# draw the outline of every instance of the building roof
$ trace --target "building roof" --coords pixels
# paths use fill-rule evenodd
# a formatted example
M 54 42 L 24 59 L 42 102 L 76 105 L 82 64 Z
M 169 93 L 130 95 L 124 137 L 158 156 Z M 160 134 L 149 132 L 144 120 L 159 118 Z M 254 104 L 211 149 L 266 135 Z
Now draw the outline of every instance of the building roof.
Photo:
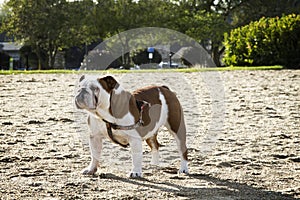
M 0 42 L 0 50 L 8 52 L 9 51 L 19 51 L 21 49 L 23 45 L 17 44 L 19 43 L 11 42 Z

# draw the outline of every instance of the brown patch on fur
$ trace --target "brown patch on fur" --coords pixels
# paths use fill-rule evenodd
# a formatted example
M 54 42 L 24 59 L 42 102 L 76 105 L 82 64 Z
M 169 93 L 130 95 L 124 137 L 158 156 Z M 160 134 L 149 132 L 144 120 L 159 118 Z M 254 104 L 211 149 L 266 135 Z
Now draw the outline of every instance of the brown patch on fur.
M 150 109 L 149 107 L 144 109 L 143 114 L 143 116 L 144 126 L 148 126 L 150 124 L 151 120 L 149 110 L 150 112 L 151 107 L 157 105 L 161 106 L 161 102 L 159 99 L 159 94 L 158 87 L 156 86 L 150 86 L 148 87 L 142 88 L 137 90 L 133 92 L 133 96 L 134 96 L 136 100 L 143 101 L 145 101 L 151 104 Z M 160 110 L 159 112 L 159 117 L 160 115 Z
M 140 112 L 138 107 L 137 106 L 136 99 L 132 94 L 129 102 L 129 112 L 134 116 L 135 120 L 136 123 L 139 119 L 140 117 Z
M 168 121 L 170 128 L 176 135 L 180 142 L 180 149 L 182 153 L 183 158 L 187 160 L 188 158 L 188 153 L 186 145 L 186 127 L 185 125 L 183 111 L 180 103 L 175 93 L 171 92 L 170 89 L 169 89 L 165 87 L 161 87 L 161 91 L 165 97 L 169 112 L 168 115 Z
M 125 91 L 120 92 L 122 93 L 116 94 L 114 90 L 112 90 L 110 97 L 110 106 L 109 110 L 111 115 L 119 119 L 124 117 L 129 111 L 131 109 L 133 109 L 133 116 L 137 115 L 139 115 L 138 114 L 137 108 L 135 104 L 135 100 L 133 96 L 129 92 Z M 138 120 L 138 116 L 137 116 L 137 120 Z
M 176 133 L 177 133 L 181 124 L 181 119 L 183 115 L 182 113 L 182 109 L 179 101 L 174 93 L 170 91 L 170 89 L 164 86 L 162 87 L 160 87 L 160 89 L 162 93 L 165 97 L 169 112 L 168 115 L 168 122 L 172 131 Z
M 152 150 L 158 150 L 160 146 L 160 145 L 157 140 L 157 134 L 155 134 L 155 135 L 147 139 L 146 140 L 146 141 L 148 145 L 151 149 Z
M 111 76 L 105 76 L 107 77 L 99 78 L 98 81 L 102 86 L 108 93 L 112 93 L 111 92 L 114 88 L 118 86 L 118 82 Z
M 183 158 L 187 161 L 188 161 L 188 150 L 186 150 L 183 154 Z
M 170 90 L 168 86 L 163 85 L 162 87 L 167 89 Z
M 119 83 L 111 76 L 105 76 L 107 77 L 99 78 L 98 81 L 100 83 L 104 90 L 110 94 L 110 104 L 109 111 L 111 115 L 119 119 L 123 117 L 128 113 L 132 106 L 135 101 L 135 100 L 131 94 L 132 93 L 126 92 L 128 91 L 123 91 L 119 94 L 114 93 L 114 89 L 116 89 L 119 87 Z M 133 111 L 135 117 L 137 121 L 138 119 L 137 113 Z
M 138 127 L 137 130 L 141 136 L 143 138 L 146 134 L 154 129 L 156 124 L 159 120 L 161 112 L 161 104 L 162 104 L 159 98 L 159 87 L 155 86 L 150 86 L 148 87 L 142 88 L 137 90 L 133 92 L 133 96 L 134 96 L 136 100 L 149 102 L 151 106 L 149 108 L 148 106 L 144 108 L 142 116 L 142 120 L 144 121 L 144 125 L 142 127 Z

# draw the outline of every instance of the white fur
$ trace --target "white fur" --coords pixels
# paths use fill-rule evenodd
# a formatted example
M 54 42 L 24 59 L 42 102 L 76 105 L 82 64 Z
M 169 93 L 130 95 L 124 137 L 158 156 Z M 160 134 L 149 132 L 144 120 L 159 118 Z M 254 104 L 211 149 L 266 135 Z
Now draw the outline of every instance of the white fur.
M 142 160 L 143 154 L 142 143 L 142 139 L 140 138 L 130 137 L 129 140 L 130 145 L 131 149 L 132 159 L 132 169 L 130 175 L 132 177 L 141 177 L 142 175 Z
M 152 156 L 151 163 L 152 165 L 156 165 L 159 166 L 159 162 L 160 164 L 159 159 L 160 155 L 159 157 L 159 151 L 157 150 L 152 150 L 151 152 Z
M 181 173 L 188 173 L 188 161 L 183 158 L 181 148 L 180 142 L 181 142 L 178 138 L 176 134 L 172 131 L 171 131 L 173 134 L 176 140 L 177 145 L 179 154 L 181 159 L 181 166 L 178 172 Z
M 161 108 L 160 117 L 158 122 L 156 122 L 155 128 L 147 134 L 144 138 L 145 139 L 146 139 L 153 136 L 153 135 L 157 133 L 157 130 L 161 127 L 166 124 L 167 119 L 168 115 L 168 108 L 165 97 L 164 96 L 158 88 L 159 92 L 159 98 L 161 102 Z M 156 106 L 155 104 L 154 106 Z
M 124 89 L 120 84 L 116 90 L 115 88 L 115 94 L 121 94 L 124 90 Z
M 90 123 L 89 127 L 90 127 L 91 132 L 89 140 L 89 143 L 91 155 L 91 161 L 88 167 L 83 170 L 82 173 L 85 174 L 93 174 L 97 171 L 97 167 L 98 167 L 101 155 L 102 149 L 102 142 L 104 137 L 103 133 L 106 133 L 106 128 L 104 123 L 98 123 L 100 122 L 99 119 L 94 117 L 95 116 L 90 115 L 89 117 Z

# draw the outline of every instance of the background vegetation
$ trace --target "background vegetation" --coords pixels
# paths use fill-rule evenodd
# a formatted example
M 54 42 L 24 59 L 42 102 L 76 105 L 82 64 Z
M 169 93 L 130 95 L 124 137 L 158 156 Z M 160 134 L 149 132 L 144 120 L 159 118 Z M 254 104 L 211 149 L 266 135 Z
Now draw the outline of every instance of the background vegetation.
M 233 29 L 246 25 L 263 17 L 279 17 L 292 13 L 299 14 L 300 10 L 300 0 L 187 0 L 95 0 L 97 1 L 89 0 L 72 1 L 62 0 L 8 0 L 2 9 L 1 20 L 1 31 L 5 32 L 24 44 L 29 47 L 22 55 L 34 53 L 37 57 L 40 65 L 43 69 L 53 69 L 57 52 L 71 52 L 68 50 L 76 48 L 80 49 L 83 54 L 88 50 L 88 46 L 99 40 L 104 39 L 121 32 L 135 28 L 148 26 L 169 28 L 181 32 L 190 36 L 197 40 L 211 55 L 217 65 L 222 67 L 221 57 L 224 52 L 225 48 L 223 43 L 224 39 L 224 33 L 228 33 Z M 132 61 L 125 55 L 121 58 L 123 63 Z M 282 46 L 283 50 L 291 46 Z M 266 63 L 266 65 L 273 64 L 281 64 L 279 63 Z M 123 41 L 125 46 L 128 41 Z M 238 56 L 241 52 L 236 52 Z
M 258 21 L 252 22 L 248 25 L 232 30 L 229 35 L 225 33 L 225 47 L 226 49 L 224 58 L 224 62 L 228 65 L 246 65 L 251 66 L 280 64 L 289 67 L 296 68 L 300 68 L 300 15 L 291 14 L 287 16 L 272 18 L 262 18 Z

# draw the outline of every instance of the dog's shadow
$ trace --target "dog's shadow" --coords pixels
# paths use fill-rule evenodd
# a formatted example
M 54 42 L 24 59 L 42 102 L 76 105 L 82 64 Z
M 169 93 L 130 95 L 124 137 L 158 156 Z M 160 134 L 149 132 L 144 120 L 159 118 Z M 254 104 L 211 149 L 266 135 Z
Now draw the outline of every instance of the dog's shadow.
M 285 200 L 290 200 L 295 199 L 290 195 L 279 193 L 281 192 L 270 191 L 260 188 L 255 187 L 242 183 L 235 182 L 230 180 L 225 180 L 214 177 L 210 175 L 201 174 L 177 175 L 177 169 L 173 168 L 164 168 L 163 173 L 168 173 L 168 181 L 164 181 L 161 179 L 154 180 L 150 180 L 149 174 L 142 178 L 128 178 L 117 176 L 113 174 L 109 173 L 99 175 L 100 179 L 108 179 L 120 181 L 129 184 L 136 185 L 154 190 L 170 193 L 177 197 L 182 197 L 186 199 L 253 199 L 268 199 L 272 200 L 276 199 Z M 206 185 L 200 184 L 202 186 L 195 186 L 190 183 L 200 183 L 206 183 Z M 191 181 L 187 181 L 187 179 L 195 179 Z M 176 181 L 172 181 L 172 179 L 176 179 Z M 191 182 L 188 184 L 186 183 Z

